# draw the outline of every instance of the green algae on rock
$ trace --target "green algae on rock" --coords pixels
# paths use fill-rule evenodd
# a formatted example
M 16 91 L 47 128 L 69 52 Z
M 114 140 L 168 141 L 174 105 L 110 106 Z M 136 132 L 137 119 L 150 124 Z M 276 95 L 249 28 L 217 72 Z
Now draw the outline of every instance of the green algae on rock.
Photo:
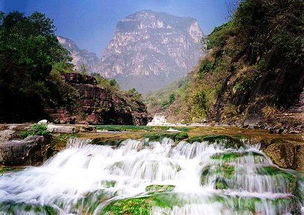
M 174 190 L 175 186 L 176 185 L 150 185 L 148 186 L 144 189 L 148 192 L 169 192 Z

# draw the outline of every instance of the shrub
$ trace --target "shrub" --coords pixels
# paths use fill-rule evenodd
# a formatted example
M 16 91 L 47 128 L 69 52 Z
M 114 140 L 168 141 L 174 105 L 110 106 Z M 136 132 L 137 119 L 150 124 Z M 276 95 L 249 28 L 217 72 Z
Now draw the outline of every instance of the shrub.
M 47 137 L 51 134 L 50 133 L 47 129 L 47 125 L 41 124 L 34 124 L 30 130 L 24 131 L 21 132 L 20 135 L 22 138 L 27 138 L 25 137 L 37 135 Z
M 206 73 L 207 73 L 213 69 L 213 63 L 207 59 L 203 60 L 203 61 L 200 68 L 198 72 L 199 73 L 199 77 L 202 79 L 204 78 Z

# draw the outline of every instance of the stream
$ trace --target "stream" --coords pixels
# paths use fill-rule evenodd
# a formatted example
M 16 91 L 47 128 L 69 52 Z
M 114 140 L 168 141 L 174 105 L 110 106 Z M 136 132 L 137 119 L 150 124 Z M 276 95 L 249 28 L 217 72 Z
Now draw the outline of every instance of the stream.
M 86 214 L 99 215 L 126 214 L 143 215 L 147 214 L 162 215 L 231 215 L 237 214 L 252 215 L 273 215 L 304 214 L 303 205 L 303 193 L 304 181 L 298 172 L 278 168 L 259 149 L 259 145 L 249 146 L 244 139 L 241 143 L 235 143 L 229 139 L 213 139 L 209 141 L 189 143 L 183 141 L 178 142 L 165 138 L 157 143 L 146 140 L 127 140 L 122 142 L 119 147 L 95 145 L 90 145 L 90 140 L 76 139 L 70 139 L 68 148 L 58 153 L 39 167 L 29 167 L 20 171 L 7 173 L 0 177 L 0 214 L 63 214 Z

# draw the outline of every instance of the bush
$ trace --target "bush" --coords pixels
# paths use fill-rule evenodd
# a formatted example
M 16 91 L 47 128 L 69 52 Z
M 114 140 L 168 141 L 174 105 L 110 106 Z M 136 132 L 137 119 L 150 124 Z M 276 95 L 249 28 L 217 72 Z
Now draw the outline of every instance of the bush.
M 213 63 L 210 61 L 206 59 L 204 60 L 203 61 L 201 65 L 198 74 L 199 72 L 199 76 L 202 80 L 204 78 L 206 73 L 207 73 L 213 69 Z
M 47 125 L 41 124 L 34 124 L 30 130 L 24 131 L 21 132 L 20 135 L 22 138 L 25 138 L 29 136 L 33 136 L 35 135 L 47 137 L 51 134 L 50 133 L 47 129 Z

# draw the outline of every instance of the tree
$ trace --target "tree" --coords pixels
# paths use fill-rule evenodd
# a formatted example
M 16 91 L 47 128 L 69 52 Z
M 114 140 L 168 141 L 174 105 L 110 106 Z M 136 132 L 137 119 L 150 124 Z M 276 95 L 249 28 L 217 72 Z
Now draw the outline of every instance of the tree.
M 1 12 L 0 15 L 0 121 L 13 122 L 17 121 L 34 120 L 38 119 L 43 116 L 43 109 L 45 104 L 55 101 L 52 92 L 56 91 L 56 85 L 52 84 L 50 73 L 54 64 L 62 62 L 67 63 L 70 59 L 68 53 L 59 43 L 55 34 L 55 27 L 52 21 L 44 15 L 36 12 L 29 16 L 23 14 L 18 12 L 12 12 L 8 14 Z

